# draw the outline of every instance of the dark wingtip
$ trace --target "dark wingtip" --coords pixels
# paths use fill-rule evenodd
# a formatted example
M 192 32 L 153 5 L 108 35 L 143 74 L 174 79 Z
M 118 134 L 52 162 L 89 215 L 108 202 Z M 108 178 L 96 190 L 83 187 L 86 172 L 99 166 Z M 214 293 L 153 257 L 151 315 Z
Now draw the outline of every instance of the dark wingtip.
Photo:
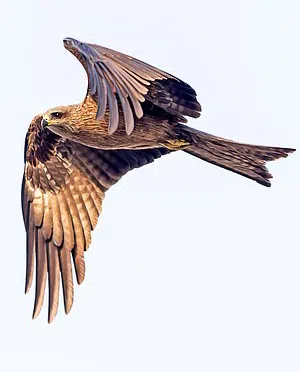
M 25 287 L 25 291 L 24 289 L 25 294 L 28 294 L 29 290 L 30 292 L 31 284 L 32 284 L 31 280 L 29 280 L 28 274 L 26 274 Z
M 287 153 L 292 153 L 296 151 L 297 150 L 292 148 L 288 148 L 286 149 Z
M 75 40 L 76 39 L 74 39 L 70 37 L 67 37 L 63 39 L 63 43 L 66 44 L 67 44 Z
M 262 180 L 264 181 L 258 180 L 256 180 L 257 183 L 266 187 L 271 187 L 271 182 L 267 179 Z
M 70 37 L 67 37 L 63 39 L 63 43 L 65 48 L 68 49 L 74 47 L 77 43 L 78 45 L 79 41 L 75 39 Z

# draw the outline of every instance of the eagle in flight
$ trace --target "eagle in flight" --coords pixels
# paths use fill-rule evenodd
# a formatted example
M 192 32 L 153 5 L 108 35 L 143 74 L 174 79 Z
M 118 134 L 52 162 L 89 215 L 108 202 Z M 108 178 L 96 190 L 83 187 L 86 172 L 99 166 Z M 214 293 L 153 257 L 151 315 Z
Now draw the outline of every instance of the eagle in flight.
M 174 76 L 132 57 L 101 46 L 86 43 L 67 37 L 63 42 L 65 47 L 81 62 L 88 76 L 88 89 L 83 103 L 53 108 L 33 118 L 25 142 L 25 163 L 22 187 L 22 209 L 27 238 L 27 260 L 25 293 L 29 291 L 32 284 L 35 269 L 35 299 L 33 318 L 37 317 L 42 307 L 47 278 L 49 293 L 48 322 L 52 321 L 57 314 L 60 280 L 62 284 L 65 312 L 69 312 L 73 303 L 73 285 L 72 260 L 78 285 L 83 282 L 85 275 L 84 253 L 91 243 L 91 232 L 96 226 L 105 192 L 128 172 L 150 163 L 164 155 L 180 150 L 253 180 L 264 186 L 270 186 L 270 175 L 264 163 L 289 155 L 294 149 L 243 144 L 217 137 L 184 125 L 187 116 L 195 118 L 200 117 L 201 107 L 191 86 Z

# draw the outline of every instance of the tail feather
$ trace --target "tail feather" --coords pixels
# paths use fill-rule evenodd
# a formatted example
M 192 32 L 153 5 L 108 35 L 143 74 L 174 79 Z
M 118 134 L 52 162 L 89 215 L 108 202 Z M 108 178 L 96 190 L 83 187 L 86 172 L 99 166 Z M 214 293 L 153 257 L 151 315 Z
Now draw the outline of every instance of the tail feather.
M 282 157 L 287 157 L 289 153 L 293 153 L 296 149 L 252 145 L 239 143 L 211 135 L 207 133 L 199 131 L 189 127 L 182 125 L 184 132 L 190 136 L 191 141 L 191 145 L 184 149 L 184 151 L 203 160 L 251 179 L 265 186 L 270 187 L 271 185 L 270 180 L 272 177 L 265 165 L 267 161 L 272 161 Z

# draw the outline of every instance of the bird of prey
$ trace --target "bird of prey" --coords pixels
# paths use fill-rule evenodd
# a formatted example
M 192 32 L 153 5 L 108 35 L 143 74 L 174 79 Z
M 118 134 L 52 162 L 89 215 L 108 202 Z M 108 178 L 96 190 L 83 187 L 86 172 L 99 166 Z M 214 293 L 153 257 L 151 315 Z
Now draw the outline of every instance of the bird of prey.
M 84 254 L 91 242 L 91 232 L 96 226 L 105 192 L 128 172 L 152 162 L 160 157 L 179 150 L 253 180 L 264 186 L 270 186 L 270 175 L 264 163 L 286 156 L 295 150 L 290 148 L 259 146 L 239 143 L 215 136 L 186 126 L 186 116 L 196 118 L 200 116 L 201 107 L 191 86 L 174 76 L 132 57 L 98 45 L 81 42 L 71 38 L 65 38 L 64 45 L 82 64 L 88 76 L 87 93 L 82 103 L 53 108 L 35 117 L 30 124 L 25 143 L 25 165 L 22 186 L 22 209 L 27 238 L 26 294 L 31 287 L 35 270 L 35 299 L 33 319 L 39 314 L 43 303 L 47 277 L 49 293 L 48 322 L 52 321 L 57 314 L 60 280 L 62 284 L 65 312 L 69 312 L 73 303 L 73 287 L 72 260 L 78 285 L 84 280 L 85 272 Z

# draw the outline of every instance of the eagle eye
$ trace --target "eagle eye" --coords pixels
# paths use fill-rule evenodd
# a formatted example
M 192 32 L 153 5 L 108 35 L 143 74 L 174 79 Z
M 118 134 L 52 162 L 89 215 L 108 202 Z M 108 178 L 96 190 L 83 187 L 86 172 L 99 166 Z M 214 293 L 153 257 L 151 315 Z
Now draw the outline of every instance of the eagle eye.
M 56 119 L 61 119 L 63 115 L 61 112 L 53 112 L 52 111 L 51 116 Z

